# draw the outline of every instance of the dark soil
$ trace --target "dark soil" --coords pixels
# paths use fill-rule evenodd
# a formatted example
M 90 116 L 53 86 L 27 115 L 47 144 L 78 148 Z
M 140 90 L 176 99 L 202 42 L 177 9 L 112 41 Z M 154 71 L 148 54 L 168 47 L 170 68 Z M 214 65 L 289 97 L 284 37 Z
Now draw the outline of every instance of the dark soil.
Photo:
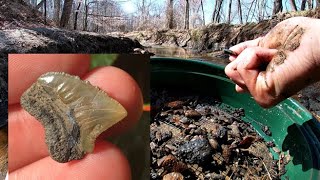
M 152 122 L 150 126 L 151 169 L 150 174 L 150 179 L 169 179 L 175 177 L 187 179 L 273 179 L 279 179 L 286 171 L 284 166 L 290 161 L 290 155 L 286 155 L 278 150 L 273 141 L 267 142 L 254 130 L 252 125 L 241 120 L 245 113 L 242 108 L 236 109 L 222 103 L 218 97 L 208 97 L 183 91 L 163 90 L 152 90 L 151 99 L 151 105 L 152 109 L 151 114 Z M 268 126 L 260 125 L 263 131 L 267 136 L 273 136 Z M 275 159 L 268 149 L 272 149 L 279 154 L 279 159 Z
M 53 28 L 34 28 L 30 29 L 20 29 L 4 30 L 0 31 L 0 54 L 4 55 L 11 53 L 132 53 L 135 48 L 139 48 L 142 46 L 136 41 L 134 41 L 128 38 L 117 38 L 98 34 L 94 33 L 78 32 L 64 30 Z
M 7 171 L 8 162 L 7 157 L 8 159 L 8 128 L 9 127 L 5 126 L 1 128 L 0 129 L 0 180 L 5 179 Z
M 45 24 L 44 20 L 40 12 L 22 0 L 1 0 L 0 9 L 0 29 L 11 29 L 21 27 L 29 28 L 32 27 L 52 27 L 54 26 L 52 22 L 48 20 L 47 24 Z
M 8 66 L 6 58 L 0 56 L 0 127 L 5 126 L 3 125 L 7 124 L 8 115 L 7 111 L 8 107 L 8 82 L 7 84 L 8 76 Z

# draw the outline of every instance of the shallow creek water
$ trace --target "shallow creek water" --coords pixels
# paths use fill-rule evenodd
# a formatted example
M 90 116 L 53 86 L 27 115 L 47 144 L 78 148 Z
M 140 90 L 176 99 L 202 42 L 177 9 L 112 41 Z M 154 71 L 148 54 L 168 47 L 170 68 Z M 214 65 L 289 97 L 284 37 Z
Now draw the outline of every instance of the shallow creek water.
M 158 46 L 157 46 L 146 47 L 145 49 L 155 54 L 155 57 L 175 57 L 189 59 L 195 59 L 200 60 L 213 62 L 221 65 L 225 65 L 229 63 L 227 56 L 223 56 L 223 54 L 218 52 L 212 53 L 197 53 L 196 51 L 179 47 Z

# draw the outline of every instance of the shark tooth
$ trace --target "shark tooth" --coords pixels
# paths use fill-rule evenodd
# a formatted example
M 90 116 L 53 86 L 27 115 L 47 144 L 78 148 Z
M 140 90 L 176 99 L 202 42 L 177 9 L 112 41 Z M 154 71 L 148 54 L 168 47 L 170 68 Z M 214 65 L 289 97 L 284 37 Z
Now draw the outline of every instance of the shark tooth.
M 45 132 L 45 140 L 51 157 L 58 162 L 64 163 L 69 161 L 83 158 L 85 154 L 93 151 L 96 138 L 103 132 L 127 116 L 127 112 L 123 106 L 118 102 L 110 97 L 103 91 L 97 87 L 93 86 L 87 81 L 82 81 L 79 77 L 60 72 L 50 72 L 41 75 L 31 87 L 25 91 L 21 97 L 21 106 L 39 121 L 44 126 Z

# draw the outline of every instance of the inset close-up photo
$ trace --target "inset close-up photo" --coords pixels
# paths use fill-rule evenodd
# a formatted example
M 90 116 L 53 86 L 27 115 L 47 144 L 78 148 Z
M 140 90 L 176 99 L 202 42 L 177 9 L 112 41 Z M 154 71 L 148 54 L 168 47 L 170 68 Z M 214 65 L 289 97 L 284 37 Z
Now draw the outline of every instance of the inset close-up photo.
M 142 176 L 142 172 L 149 163 L 148 151 L 149 121 L 149 112 L 143 113 L 144 102 L 148 103 L 149 85 L 149 56 L 141 55 L 97 54 L 90 55 L 86 54 L 9 54 L 9 63 L 9 118 L 8 122 L 9 136 L 9 159 L 9 178 L 18 179 L 22 178 L 32 179 L 36 178 L 45 179 L 77 179 L 81 178 L 92 179 L 129 179 L 133 176 Z M 140 172 L 135 171 L 131 168 L 139 168 Z M 146 170 L 144 176 L 148 175 Z

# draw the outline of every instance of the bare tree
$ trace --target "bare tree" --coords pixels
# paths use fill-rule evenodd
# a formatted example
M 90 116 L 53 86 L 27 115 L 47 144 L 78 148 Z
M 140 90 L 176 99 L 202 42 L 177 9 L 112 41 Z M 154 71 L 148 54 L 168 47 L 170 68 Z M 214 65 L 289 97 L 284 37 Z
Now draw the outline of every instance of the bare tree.
M 232 4 L 232 0 L 229 0 L 228 13 L 227 23 L 229 23 L 230 25 L 231 19 L 231 10 Z
M 309 9 L 313 9 L 313 1 L 312 0 L 308 0 L 307 3 L 308 3 L 308 7 Z
M 202 16 L 203 20 L 203 27 L 205 24 L 205 17 L 203 5 L 203 1 L 201 0 Z
M 44 6 L 43 4 L 44 8 L 44 24 L 47 24 L 47 0 L 44 0 Z
M 77 7 L 76 11 L 75 11 L 74 26 L 74 30 L 77 30 L 77 26 L 78 16 L 80 8 L 80 7 L 82 3 L 83 2 L 79 1 Z
M 59 25 L 60 13 L 60 8 L 61 8 L 60 4 L 60 0 L 54 0 L 54 12 L 53 19 L 56 24 Z
M 185 13 L 185 18 L 184 29 L 189 29 L 189 11 L 190 13 L 189 4 L 189 0 L 186 0 Z
M 290 4 L 292 11 L 297 11 L 297 7 L 295 1 L 296 0 L 290 0 Z
M 173 29 L 173 0 L 168 0 L 167 8 L 166 19 L 166 27 L 169 29 Z
M 40 9 L 38 8 L 43 7 L 44 1 L 45 0 L 42 0 L 37 4 L 36 9 Z
M 273 14 L 272 12 L 273 16 L 274 15 L 282 11 L 283 6 L 282 5 L 282 0 L 274 0 Z
M 256 0 L 253 0 L 250 5 L 248 12 L 246 16 L 246 21 L 247 23 L 251 12 L 252 7 L 255 1 Z M 238 1 L 238 3 L 239 3 L 239 2 Z
M 87 31 L 88 23 L 88 8 L 89 4 L 88 4 L 87 0 L 85 0 L 84 4 L 85 6 L 85 16 L 84 20 L 83 31 Z
M 243 24 L 242 11 L 241 4 L 240 0 L 238 0 L 238 10 L 239 14 L 240 24 Z
M 60 26 L 61 28 L 65 28 L 68 24 L 71 13 L 72 8 L 73 0 L 65 0 L 64 3 L 63 9 L 60 22 Z
M 220 19 L 220 14 L 223 1 L 224 0 L 217 0 L 215 6 L 213 13 L 213 22 L 215 23 L 219 23 Z
M 301 3 L 301 11 L 305 10 L 306 4 L 306 0 L 302 0 Z

